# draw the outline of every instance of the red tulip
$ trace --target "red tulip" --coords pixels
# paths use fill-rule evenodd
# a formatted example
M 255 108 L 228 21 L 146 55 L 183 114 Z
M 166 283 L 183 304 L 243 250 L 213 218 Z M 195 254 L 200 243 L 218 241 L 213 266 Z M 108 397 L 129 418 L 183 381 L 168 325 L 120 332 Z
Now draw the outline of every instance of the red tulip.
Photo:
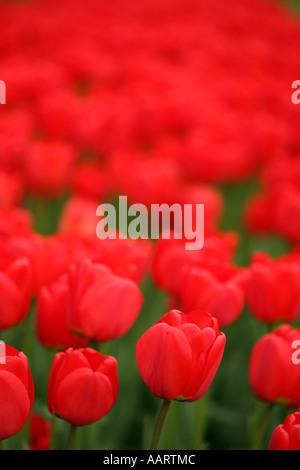
M 186 266 L 205 266 L 208 261 L 212 259 L 220 260 L 228 262 L 233 258 L 238 242 L 238 235 L 234 232 L 221 233 L 215 232 L 205 234 L 204 246 L 201 250 L 195 251 L 185 249 L 186 240 L 173 238 L 169 239 L 160 239 L 156 242 L 153 255 L 152 266 L 152 275 L 155 285 L 160 289 L 164 290 L 177 296 L 182 282 L 183 270 Z
M 0 207 L 6 209 L 15 207 L 20 204 L 23 196 L 24 190 L 24 183 L 22 175 L 18 172 L 6 171 L 0 168 Z
M 75 350 L 70 347 L 66 352 L 56 353 L 50 372 L 48 395 L 48 408 L 51 414 L 58 416 L 74 425 L 86 425 L 99 420 L 108 413 L 114 404 L 117 397 L 118 391 L 117 361 L 114 357 L 108 356 L 104 356 L 98 352 L 90 348 L 83 348 Z
M 211 272 L 207 269 L 201 269 L 197 267 L 192 267 L 184 270 L 180 292 L 180 296 L 184 311 L 190 311 L 196 309 L 203 309 L 210 312 L 218 321 L 220 327 L 226 326 L 234 322 L 241 314 L 244 307 L 245 299 L 244 284 L 246 284 L 248 275 L 246 270 L 240 270 L 232 268 L 232 272 L 228 272 L 224 279 L 220 279 L 217 275 Z M 222 268 L 221 262 L 219 267 Z
M 75 195 L 69 199 L 64 208 L 59 225 L 59 232 L 64 234 L 81 236 L 95 238 L 96 240 L 96 227 L 98 220 L 96 216 L 96 211 L 98 204 L 96 200 L 91 198 Z
M 29 428 L 30 440 L 29 446 L 30 450 L 50 450 L 51 442 L 51 431 L 52 427 L 50 422 L 38 414 L 36 413 L 31 413 L 30 418 Z
M 186 314 L 176 310 L 171 310 L 158 321 L 155 325 L 145 332 L 137 342 L 136 355 L 138 367 L 142 378 L 154 395 L 170 400 L 195 401 L 205 394 L 211 383 L 218 369 L 223 353 L 225 345 L 225 335 L 219 331 L 217 320 L 205 311 L 197 310 Z
M 0 272 L 0 296 L 1 300 L 0 307 L 0 330 L 7 329 L 20 323 L 25 317 L 29 311 L 30 306 L 32 279 L 30 262 L 25 258 L 21 258 L 11 263 L 3 272 Z
M 251 354 L 249 366 L 249 381 L 253 392 L 258 399 L 270 403 L 279 403 L 287 407 L 300 407 L 300 391 L 299 387 L 300 379 L 300 369 L 298 365 L 294 363 L 292 358 L 294 351 L 292 347 L 294 341 L 299 340 L 300 336 L 300 329 L 295 329 L 286 324 L 280 327 L 275 331 L 267 334 L 260 339 L 255 345 Z
M 258 320 L 270 323 L 278 321 L 291 322 L 295 321 L 300 315 L 300 265 L 296 258 L 284 256 L 276 260 L 263 253 L 256 253 L 252 258 L 250 270 L 250 278 L 247 293 L 247 299 L 249 310 Z
M 284 421 L 284 424 L 276 427 L 273 433 L 269 443 L 268 450 L 300 450 L 300 411 L 295 412 L 295 413 L 288 415 Z
M 136 283 L 130 279 L 121 277 L 116 275 L 107 267 L 101 264 L 93 263 L 88 259 L 79 262 L 77 266 L 73 265 L 70 271 L 70 299 L 69 322 L 71 329 L 75 332 L 81 334 L 90 339 L 102 342 L 118 338 L 126 334 L 135 321 L 140 311 L 143 299 L 139 289 Z
M 25 160 L 25 171 L 30 189 L 33 193 L 50 197 L 56 197 L 60 196 L 67 186 L 71 172 L 72 165 L 77 157 L 73 146 L 63 141 L 41 141 L 32 143 Z
M 16 207 L 12 209 L 4 209 L 0 208 L 0 236 L 7 239 L 13 235 L 24 236 L 30 235 L 32 232 L 32 226 L 33 218 L 31 213 L 25 209 Z
M 23 353 L 6 344 L 5 363 L 0 365 L 0 386 L 1 396 L 0 419 L 0 440 L 5 439 L 19 432 L 25 423 L 31 410 L 34 398 L 34 390 L 33 381 L 26 357 Z
M 87 345 L 87 339 L 81 338 L 73 333 L 68 326 L 69 287 L 67 277 L 63 276 L 49 286 L 42 287 L 38 293 L 36 315 L 36 329 L 37 337 L 44 347 L 66 349 L 70 347 L 76 348 L 82 347 Z

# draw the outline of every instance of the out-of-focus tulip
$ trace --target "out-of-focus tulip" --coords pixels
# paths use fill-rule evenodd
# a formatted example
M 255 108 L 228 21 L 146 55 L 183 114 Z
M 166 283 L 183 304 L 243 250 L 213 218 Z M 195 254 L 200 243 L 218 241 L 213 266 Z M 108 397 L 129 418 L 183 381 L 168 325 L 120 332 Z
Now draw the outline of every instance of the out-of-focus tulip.
M 288 415 L 284 421 L 283 425 L 278 425 L 273 432 L 268 446 L 268 450 L 300 450 L 300 411 L 295 412 L 295 413 Z
M 98 220 L 96 216 L 96 211 L 98 204 L 95 199 L 79 196 L 73 196 L 67 201 L 60 219 L 59 227 L 59 231 L 64 234 L 96 238 L 96 227 Z
M 245 285 L 247 284 L 248 274 L 246 270 L 241 270 L 236 269 L 229 277 L 221 280 L 207 269 L 201 269 L 197 267 L 192 267 L 187 269 L 183 272 L 179 298 L 182 300 L 183 311 L 189 311 L 199 309 L 205 310 L 211 313 L 218 321 L 220 327 L 226 326 L 234 322 L 241 314 L 243 310 L 245 302 Z
M 273 323 L 277 321 L 292 322 L 298 318 L 300 313 L 300 265 L 296 258 L 284 256 L 274 261 L 268 254 L 260 253 L 256 253 L 252 258 L 250 269 L 250 275 L 247 293 L 247 301 L 250 312 L 259 320 L 263 322 Z
M 0 384 L 1 396 L 0 419 L 0 440 L 5 439 L 19 432 L 25 423 L 30 413 L 34 399 L 34 389 L 33 382 L 27 359 L 23 353 L 8 345 L 5 345 L 5 364 L 0 363 Z
M 234 232 L 219 233 L 209 233 L 204 235 L 204 245 L 201 250 L 195 251 L 185 249 L 186 239 L 176 239 L 172 236 L 169 240 L 160 238 L 156 243 L 154 248 L 151 266 L 151 272 L 155 285 L 161 289 L 177 296 L 180 289 L 180 285 L 182 281 L 183 271 L 188 266 L 197 266 L 202 267 L 212 260 L 229 261 L 233 258 L 238 242 L 238 235 Z
M 137 342 L 136 351 L 137 364 L 142 378 L 154 395 L 168 400 L 191 401 L 197 400 L 203 396 L 211 384 L 221 361 L 225 345 L 225 335 L 219 331 L 217 320 L 205 311 L 197 310 L 186 314 L 176 310 L 171 310 L 160 319 L 155 325 L 145 332 Z
M 67 276 L 63 276 L 48 286 L 42 287 L 38 293 L 36 315 L 36 329 L 37 337 L 43 346 L 50 348 L 66 349 L 70 347 L 76 348 L 86 346 L 88 341 L 72 333 L 68 325 L 69 287 Z
M 74 425 L 80 426 L 89 424 L 99 420 L 108 413 L 114 404 L 117 397 L 119 384 L 118 385 L 117 363 L 116 358 L 109 356 L 104 356 L 98 352 L 90 348 L 83 348 L 75 350 L 70 347 L 66 352 L 56 353 L 50 372 L 48 395 L 48 408 L 51 414 L 58 416 Z
M 178 196 L 177 196 L 184 208 L 184 204 L 193 204 L 193 211 L 195 211 L 196 204 L 204 204 L 205 210 L 205 228 L 209 227 L 213 228 L 217 227 L 222 215 L 224 206 L 224 202 L 222 197 L 221 192 L 212 186 L 208 185 L 200 185 L 193 184 L 195 185 L 189 185 L 182 189 Z M 195 214 L 193 214 L 193 220 L 195 220 Z
M 0 168 L 0 207 L 5 209 L 6 208 L 12 208 L 17 206 L 21 201 L 23 196 L 24 190 L 24 179 L 20 172 L 5 171 Z
M 66 142 L 52 141 L 42 141 L 31 144 L 25 159 L 25 174 L 27 178 L 27 183 L 31 191 L 35 194 L 51 197 L 59 197 L 67 187 L 72 166 L 76 159 L 76 153 L 73 147 Z
M 52 427 L 50 422 L 41 416 L 37 413 L 30 413 L 29 430 L 29 439 L 30 437 L 29 448 L 31 450 L 50 450 L 51 442 L 51 433 Z
M 261 400 L 270 403 L 278 403 L 290 408 L 296 407 L 300 407 L 300 391 L 299 387 L 300 375 L 300 366 L 293 362 L 293 353 L 295 352 L 292 346 L 294 341 L 299 340 L 300 336 L 300 329 L 295 329 L 285 324 L 280 327 L 275 331 L 267 334 L 260 339 L 255 345 L 250 356 L 249 369 L 249 380 L 251 388 L 256 397 Z
M 20 258 L 9 265 L 4 271 L 0 272 L 0 296 L 1 300 L 0 305 L 0 331 L 9 328 L 18 324 L 23 320 L 29 311 L 31 298 L 32 276 L 31 267 L 27 258 Z
M 16 234 L 20 237 L 30 235 L 32 232 L 32 225 L 33 219 L 32 214 L 28 211 L 24 209 L 18 208 L 11 209 L 0 209 L 0 236 L 6 239 L 5 242 L 10 237 Z
M 143 298 L 137 284 L 130 279 L 121 277 L 114 274 L 109 268 L 102 264 L 94 263 L 90 259 L 85 259 L 70 268 L 70 298 L 69 323 L 72 330 L 77 333 L 81 334 L 90 339 L 102 342 L 118 338 L 126 334 L 135 321 L 140 311 L 143 302 Z

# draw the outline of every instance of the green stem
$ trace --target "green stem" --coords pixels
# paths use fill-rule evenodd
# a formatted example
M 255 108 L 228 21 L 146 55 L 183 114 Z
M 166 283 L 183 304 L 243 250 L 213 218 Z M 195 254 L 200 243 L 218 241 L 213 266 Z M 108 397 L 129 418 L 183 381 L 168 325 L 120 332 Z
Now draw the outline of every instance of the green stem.
M 206 415 L 208 406 L 209 394 L 209 393 L 210 388 L 203 397 L 202 395 L 202 397 L 197 404 L 197 413 L 196 411 L 197 420 L 195 436 L 195 449 L 200 450 L 203 445 L 205 435 L 206 427 Z
M 74 448 L 75 436 L 77 428 L 78 427 L 72 424 L 71 425 L 68 438 L 67 446 L 67 450 L 72 450 Z
M 274 404 L 272 403 L 270 404 L 269 404 L 265 411 L 261 424 L 256 435 L 256 438 L 254 442 L 252 450 L 259 450 L 266 431 L 267 426 L 273 409 Z
M 155 450 L 157 449 L 162 429 L 168 410 L 171 403 L 171 401 L 165 399 L 162 404 L 158 418 L 155 427 L 154 431 L 151 445 L 150 450 Z

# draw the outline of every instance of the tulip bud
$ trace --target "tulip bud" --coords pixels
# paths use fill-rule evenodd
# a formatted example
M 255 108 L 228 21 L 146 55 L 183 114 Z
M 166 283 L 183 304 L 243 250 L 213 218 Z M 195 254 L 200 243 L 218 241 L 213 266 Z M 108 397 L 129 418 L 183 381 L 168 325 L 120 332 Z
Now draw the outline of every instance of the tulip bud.
M 62 276 L 55 282 L 48 286 L 42 287 L 38 293 L 36 315 L 36 329 L 37 337 L 42 345 L 49 348 L 55 348 L 66 349 L 70 347 L 82 347 L 87 345 L 88 340 L 72 333 L 69 327 L 67 318 L 69 302 L 69 284 L 66 276 Z
M 0 272 L 0 296 L 1 300 L 0 309 L 0 330 L 7 329 L 20 323 L 25 317 L 29 311 L 30 306 L 32 282 L 31 271 L 31 267 L 29 261 L 25 258 L 20 258 L 10 264 L 4 272 Z
M 33 382 L 26 356 L 7 344 L 5 350 L 5 363 L 0 363 L 0 387 L 1 395 L 0 418 L 0 440 L 5 439 L 19 432 L 25 423 L 31 410 L 34 398 L 34 389 Z
M 274 260 L 264 253 L 256 253 L 252 259 L 250 270 L 250 276 L 247 293 L 247 299 L 250 312 L 259 320 L 264 322 L 273 323 L 277 321 L 293 322 L 299 317 L 300 311 L 300 264 L 292 257 L 284 257 Z
M 300 412 L 298 411 L 286 417 L 284 424 L 276 427 L 273 433 L 269 443 L 268 450 L 300 450 Z
M 292 357 L 294 352 L 292 346 L 295 340 L 300 339 L 300 329 L 295 329 L 287 325 L 283 325 L 276 330 L 262 337 L 255 345 L 250 356 L 249 371 L 249 379 L 252 390 L 258 399 L 270 403 L 279 403 L 288 407 L 298 407 L 300 404 L 300 392 L 299 388 L 300 374 L 300 369 L 298 365 L 293 363 Z
M 217 320 L 205 311 L 197 310 L 186 314 L 176 310 L 171 310 L 158 321 L 155 325 L 145 332 L 137 342 L 136 355 L 138 367 L 142 378 L 154 395 L 168 400 L 195 401 L 202 397 L 209 387 L 218 369 L 223 353 L 225 345 L 225 335 L 219 331 Z
M 72 266 L 70 273 L 70 305 L 69 318 L 70 326 L 73 331 L 83 335 L 88 338 L 96 341 L 103 342 L 121 337 L 126 334 L 133 324 L 139 313 L 143 300 L 141 293 L 136 283 L 130 279 L 121 277 L 116 275 L 107 267 L 101 264 L 93 263 L 89 259 L 85 259 L 76 266 Z
M 89 424 L 99 420 L 110 411 L 116 400 L 118 392 L 118 387 L 117 362 L 115 358 L 110 356 L 104 356 L 98 352 L 90 348 L 82 348 L 75 350 L 70 348 L 65 352 L 57 353 L 54 358 L 50 373 L 48 393 L 48 408 L 50 413 L 58 416 L 74 425 L 80 426 Z
M 30 417 L 29 426 L 29 431 L 30 441 L 29 446 L 30 450 L 50 450 L 51 440 L 51 430 L 52 428 L 51 423 L 38 414 L 36 413 L 31 413 Z

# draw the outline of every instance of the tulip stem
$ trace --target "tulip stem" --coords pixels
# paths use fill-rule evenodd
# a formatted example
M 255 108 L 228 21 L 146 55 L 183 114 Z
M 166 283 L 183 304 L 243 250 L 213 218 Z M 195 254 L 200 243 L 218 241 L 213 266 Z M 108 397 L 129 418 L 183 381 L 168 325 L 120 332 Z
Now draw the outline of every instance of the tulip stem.
M 67 446 L 67 450 L 72 450 L 74 448 L 75 436 L 77 428 L 78 427 L 72 424 L 71 425 L 68 438 Z
M 259 450 L 269 421 L 273 408 L 274 404 L 270 403 L 266 409 L 260 426 L 257 433 L 257 437 L 256 438 L 253 446 L 253 450 Z
M 165 399 L 162 404 L 158 418 L 154 429 L 152 441 L 151 445 L 150 450 L 155 450 L 157 449 L 162 429 L 171 401 Z

